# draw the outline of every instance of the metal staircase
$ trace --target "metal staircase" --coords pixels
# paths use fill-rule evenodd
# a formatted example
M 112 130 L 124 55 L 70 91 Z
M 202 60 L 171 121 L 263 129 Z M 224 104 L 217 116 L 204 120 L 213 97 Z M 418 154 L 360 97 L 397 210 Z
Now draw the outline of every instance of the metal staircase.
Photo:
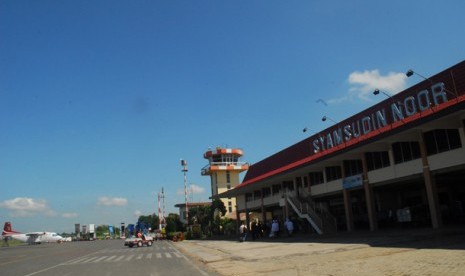
M 294 210 L 299 216 L 300 218 L 304 218 L 308 221 L 315 231 L 319 234 L 337 232 L 337 221 L 330 213 L 322 204 L 316 204 L 309 196 L 305 197 L 294 197 L 286 196 L 287 200 Z

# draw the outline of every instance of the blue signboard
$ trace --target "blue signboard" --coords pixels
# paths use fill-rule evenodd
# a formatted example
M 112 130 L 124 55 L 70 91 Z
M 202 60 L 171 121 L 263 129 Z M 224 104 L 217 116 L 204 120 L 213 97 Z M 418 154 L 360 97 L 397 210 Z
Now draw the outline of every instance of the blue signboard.
M 128 236 L 135 235 L 135 228 L 134 224 L 128 224 L 127 228 L 128 234 Z
M 343 187 L 344 189 L 348 189 L 361 186 L 363 185 L 363 178 L 361 174 L 360 174 L 352 176 L 348 177 L 347 177 L 343 179 Z

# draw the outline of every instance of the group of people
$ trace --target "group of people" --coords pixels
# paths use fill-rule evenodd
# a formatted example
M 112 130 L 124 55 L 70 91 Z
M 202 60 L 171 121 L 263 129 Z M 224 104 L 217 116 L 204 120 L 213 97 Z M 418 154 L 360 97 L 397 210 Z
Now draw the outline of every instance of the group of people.
M 280 237 L 280 225 L 278 219 L 273 219 L 269 224 L 265 226 L 259 221 L 253 221 L 251 225 L 251 229 L 252 241 L 260 237 L 263 237 L 265 233 L 269 230 L 268 238 Z M 293 235 L 294 229 L 294 225 L 292 221 L 288 217 L 284 223 L 284 227 L 289 237 Z M 244 221 L 239 228 L 240 237 L 238 241 L 246 241 L 247 235 L 249 231 Z
M 280 225 L 278 220 L 276 219 L 274 219 L 271 223 L 271 230 L 269 236 L 271 238 L 276 237 L 280 237 Z M 294 223 L 288 217 L 284 223 L 284 227 L 289 237 L 292 236 L 292 235 L 294 231 Z

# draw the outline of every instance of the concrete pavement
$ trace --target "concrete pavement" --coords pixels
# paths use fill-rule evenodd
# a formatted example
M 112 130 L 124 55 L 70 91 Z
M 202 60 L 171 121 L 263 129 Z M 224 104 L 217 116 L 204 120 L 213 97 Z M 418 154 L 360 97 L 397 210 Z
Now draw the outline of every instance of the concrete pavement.
M 293 237 L 284 237 L 277 239 L 264 238 L 259 240 L 240 243 L 235 240 L 191 240 L 174 243 L 178 249 L 205 264 L 211 269 L 222 275 L 355 275 L 410 275 L 465 275 L 465 226 L 437 230 L 429 229 L 407 229 L 371 232 L 358 232 L 319 236 L 315 234 L 299 234 Z

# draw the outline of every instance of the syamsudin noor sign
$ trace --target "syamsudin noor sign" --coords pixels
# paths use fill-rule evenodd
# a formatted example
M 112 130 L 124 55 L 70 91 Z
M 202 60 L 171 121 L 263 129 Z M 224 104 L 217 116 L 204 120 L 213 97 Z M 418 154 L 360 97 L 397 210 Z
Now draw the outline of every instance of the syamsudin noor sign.
M 447 95 L 447 91 L 443 82 L 433 84 L 429 89 L 421 90 L 413 96 L 408 96 L 399 101 L 393 102 L 387 107 L 381 108 L 371 113 L 365 115 L 360 118 L 347 123 L 341 124 L 341 126 L 334 128 L 328 132 L 318 136 L 312 143 L 314 153 L 327 150 L 356 138 L 369 134 L 371 132 L 384 127 L 392 123 L 403 120 L 406 118 L 448 101 Z

